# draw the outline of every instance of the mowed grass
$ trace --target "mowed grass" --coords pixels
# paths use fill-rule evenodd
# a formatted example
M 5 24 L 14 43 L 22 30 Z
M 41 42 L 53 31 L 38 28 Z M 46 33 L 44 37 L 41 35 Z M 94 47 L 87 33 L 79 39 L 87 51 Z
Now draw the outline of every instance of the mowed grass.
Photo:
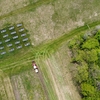
M 14 97 L 13 89 L 9 76 L 8 76 L 3 73 L 1 77 L 0 75 L 0 100 L 15 100 L 15 95 Z M 2 73 L 2 72 L 1 71 L 1 73 Z M 10 91 L 10 92 L 9 93 L 9 91 Z
M 40 59 L 42 58 L 38 58 L 36 59 L 35 59 L 39 67 L 39 71 L 42 73 L 45 84 L 44 82 L 45 86 L 46 90 L 47 88 L 47 92 L 49 99 L 50 100 L 58 100 L 57 94 L 56 94 L 53 82 L 52 83 L 52 78 L 50 74 L 50 69 L 49 71 L 47 67 L 49 66 L 46 66 L 44 62 L 44 58 Z

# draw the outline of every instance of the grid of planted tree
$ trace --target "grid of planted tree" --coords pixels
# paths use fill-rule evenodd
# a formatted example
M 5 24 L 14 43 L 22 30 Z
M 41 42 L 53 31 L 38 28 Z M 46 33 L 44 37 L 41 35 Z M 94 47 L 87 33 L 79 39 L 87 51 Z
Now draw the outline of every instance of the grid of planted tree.
M 22 49 L 23 47 L 27 47 L 30 46 L 30 42 L 26 29 L 24 27 L 23 23 L 18 23 L 18 24 L 11 26 L 5 28 L 0 30 L 0 54 L 1 56 L 6 54 L 9 53 L 14 52 L 14 51 Z

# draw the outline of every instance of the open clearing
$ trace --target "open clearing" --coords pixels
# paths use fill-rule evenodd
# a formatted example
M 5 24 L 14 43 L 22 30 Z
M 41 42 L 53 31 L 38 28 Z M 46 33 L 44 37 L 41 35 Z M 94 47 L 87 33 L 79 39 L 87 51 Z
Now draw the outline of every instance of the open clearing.
M 66 41 L 76 35 L 81 34 L 81 31 L 87 30 L 88 31 L 89 29 L 87 25 L 91 27 L 96 27 L 94 26 L 100 24 L 100 5 L 99 1 L 95 0 L 83 0 L 85 1 L 79 0 L 25 0 L 10 0 L 12 1 L 4 0 L 0 0 L 0 29 L 1 29 L 9 25 L 13 25 L 14 24 L 23 22 L 25 27 L 27 30 L 31 40 L 33 47 L 29 47 L 28 49 L 22 49 L 22 51 L 20 52 L 16 52 L 19 54 L 10 55 L 4 59 L 0 59 L 0 70 L 1 68 L 0 75 L 0 100 L 48 100 L 48 98 L 51 100 L 81 100 L 81 99 L 77 90 L 73 83 L 71 75 L 69 69 L 70 66 L 73 66 L 70 63 L 70 57 L 68 54 L 67 42 Z M 35 59 L 37 64 L 39 67 L 40 74 L 36 74 L 32 68 L 32 63 L 31 63 L 33 59 Z M 69 31 L 73 29 L 76 28 L 75 30 L 71 31 Z M 84 27 L 79 27 L 82 26 Z

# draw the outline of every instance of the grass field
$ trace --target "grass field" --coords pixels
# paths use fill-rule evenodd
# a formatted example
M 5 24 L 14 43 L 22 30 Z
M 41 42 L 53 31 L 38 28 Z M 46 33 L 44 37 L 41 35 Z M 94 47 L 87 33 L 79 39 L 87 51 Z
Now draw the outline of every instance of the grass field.
M 92 28 L 100 24 L 100 10 L 99 12 L 100 5 L 99 1 L 95 0 L 83 0 L 85 1 L 79 0 L 25 0 L 10 0 L 12 1 L 4 0 L 0 0 L 0 29 L 1 29 L 9 25 L 13 25 L 14 24 L 23 22 L 24 25 L 27 30 L 31 40 L 32 46 L 28 47 L 30 48 L 25 48 L 20 51 L 17 52 L 17 54 L 12 54 L 4 58 L 0 59 L 0 100 L 81 100 L 81 99 L 77 90 L 73 83 L 70 71 L 69 72 L 69 67 L 73 65 L 70 64 L 70 57 L 68 54 L 67 41 L 72 38 L 76 35 L 78 35 L 82 33 L 82 31 L 90 31 L 89 27 Z M 39 74 L 36 74 L 32 68 L 32 60 L 35 60 L 37 64 L 39 67 Z

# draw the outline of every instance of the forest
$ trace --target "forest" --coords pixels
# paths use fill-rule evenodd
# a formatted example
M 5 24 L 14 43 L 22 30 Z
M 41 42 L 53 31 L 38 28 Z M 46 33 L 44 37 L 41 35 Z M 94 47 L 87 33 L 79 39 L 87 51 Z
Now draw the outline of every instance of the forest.
M 92 31 L 85 32 L 82 34 L 76 37 L 70 41 L 69 42 L 69 48 L 71 52 L 71 63 L 73 63 L 75 68 L 76 69 L 74 75 L 73 73 L 74 80 L 78 88 L 80 94 L 82 98 L 82 100 L 100 100 L 100 27 L 95 27 L 97 28 L 90 30 Z

